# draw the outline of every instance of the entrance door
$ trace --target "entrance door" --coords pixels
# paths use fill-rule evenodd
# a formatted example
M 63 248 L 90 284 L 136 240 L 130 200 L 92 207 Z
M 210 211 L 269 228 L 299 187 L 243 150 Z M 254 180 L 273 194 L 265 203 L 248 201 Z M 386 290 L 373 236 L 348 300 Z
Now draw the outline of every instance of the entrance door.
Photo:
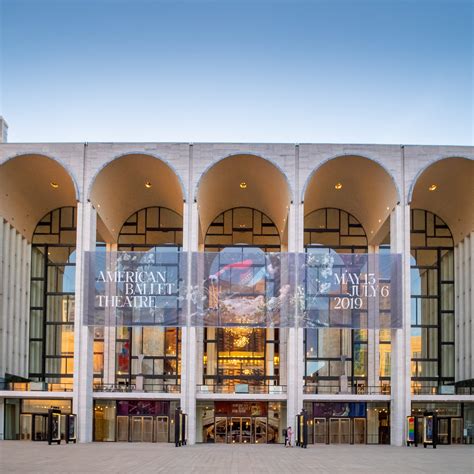
M 450 436 L 451 444 L 462 444 L 463 440 L 463 419 L 461 418 L 451 418 L 451 434 Z
M 117 416 L 116 420 L 117 422 L 117 441 L 120 442 L 128 442 L 129 440 L 129 417 L 127 416 Z
M 356 444 L 365 444 L 366 442 L 366 422 L 365 418 L 354 418 L 353 421 L 353 443 Z
M 166 416 L 160 416 L 156 417 L 156 442 L 168 442 L 168 417 Z
M 32 424 L 33 428 L 33 441 L 47 441 L 47 415 L 43 415 L 35 414 L 33 416 L 33 420 Z
M 241 418 L 231 418 L 228 433 L 228 442 L 231 443 L 240 443 L 241 435 Z
M 227 439 L 227 418 L 225 417 L 216 417 L 215 420 L 215 442 L 218 443 L 226 443 Z
M 263 444 L 267 443 L 267 418 L 265 417 L 256 417 L 254 420 L 254 428 L 253 430 L 255 438 L 254 441 L 257 444 Z
M 145 442 L 153 442 L 153 417 L 151 416 L 144 416 L 142 419 L 142 441 Z
M 441 444 L 449 444 L 449 433 L 450 419 L 448 418 L 438 418 L 438 443 Z
M 243 443 L 247 444 L 251 443 L 252 439 L 252 425 L 250 417 L 237 418 L 231 417 L 230 421 L 228 433 L 228 442 L 234 444 L 239 443 Z
M 32 415 L 30 414 L 24 414 L 20 415 L 20 440 L 26 440 L 31 441 L 32 439 Z
M 331 418 L 329 427 L 330 431 L 330 444 L 350 444 L 350 419 L 346 418 Z
M 250 444 L 252 441 L 252 422 L 251 418 L 241 418 L 241 443 L 245 443 Z
M 324 418 L 314 418 L 314 443 L 317 444 L 326 444 L 327 440 L 326 427 L 326 419 Z

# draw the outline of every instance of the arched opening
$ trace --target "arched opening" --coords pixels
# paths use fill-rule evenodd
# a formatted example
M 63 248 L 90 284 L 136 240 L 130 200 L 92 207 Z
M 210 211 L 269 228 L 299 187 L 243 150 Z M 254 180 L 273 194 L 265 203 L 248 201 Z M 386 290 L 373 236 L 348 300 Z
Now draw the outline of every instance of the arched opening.
M 97 211 L 98 219 L 97 225 L 98 231 L 106 242 L 115 243 L 121 228 L 126 219 L 138 210 L 158 205 L 171 210 L 182 216 L 184 197 L 180 181 L 175 172 L 162 160 L 146 154 L 127 154 L 112 161 L 98 172 L 91 186 L 90 199 Z
M 455 244 L 461 241 L 474 230 L 474 214 L 472 206 L 473 199 L 472 184 L 474 180 L 474 160 L 463 158 L 447 158 L 431 164 L 419 174 L 412 184 L 409 198 L 409 202 L 412 209 L 425 209 L 440 217 L 450 228 Z
M 29 375 L 31 380 L 44 382 L 49 385 L 48 389 L 53 391 L 72 390 L 74 362 L 75 277 L 76 255 L 76 227 L 77 223 L 76 208 L 69 206 L 56 209 L 48 213 L 38 222 L 32 237 L 30 303 Z
M 78 193 L 72 178 L 63 166 L 53 159 L 43 155 L 34 154 L 16 156 L 0 165 L 0 215 L 13 227 L 29 241 L 31 241 L 32 235 L 40 219 L 53 209 L 69 206 L 75 206 L 78 199 Z
M 415 393 L 436 394 L 454 390 L 454 386 L 472 385 L 470 341 L 466 341 L 466 329 L 472 326 L 472 304 L 469 297 L 471 284 L 469 272 L 471 255 L 474 221 L 472 184 L 474 180 L 474 161 L 465 158 L 453 157 L 436 161 L 420 172 L 412 183 L 409 196 L 411 211 L 410 229 L 411 233 L 411 319 L 412 389 Z
M 367 233 L 368 245 L 378 245 L 386 238 L 389 231 L 389 217 L 392 210 L 400 200 L 397 187 L 392 177 L 387 170 L 373 160 L 359 156 L 342 156 L 327 161 L 314 171 L 307 181 L 304 190 L 304 211 L 306 216 L 315 210 L 325 208 L 335 208 L 342 209 L 356 217 Z
M 282 171 L 273 164 L 263 158 L 253 155 L 234 155 L 218 162 L 203 174 L 198 184 L 197 191 L 197 201 L 199 214 L 200 230 L 201 228 L 199 243 L 203 245 L 207 230 L 214 219 L 225 211 L 235 208 L 256 208 L 267 216 L 275 225 L 281 238 L 283 249 L 287 244 L 287 225 L 288 211 L 291 199 L 291 192 L 285 176 Z

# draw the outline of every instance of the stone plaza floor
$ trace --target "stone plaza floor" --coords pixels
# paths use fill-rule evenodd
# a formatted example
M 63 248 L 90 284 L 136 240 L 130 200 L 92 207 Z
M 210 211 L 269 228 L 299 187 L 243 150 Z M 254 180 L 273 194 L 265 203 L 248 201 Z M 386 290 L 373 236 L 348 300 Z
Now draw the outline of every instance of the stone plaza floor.
M 306 449 L 269 445 L 265 446 L 247 445 L 199 445 L 176 448 L 172 444 L 106 443 L 48 445 L 43 442 L 2 441 L 0 445 L 0 473 L 20 472 L 29 473 L 206 473 L 290 473 L 294 474 L 309 473 L 408 473 L 474 473 L 474 446 L 439 446 L 435 449 L 419 447 L 399 448 L 388 446 L 360 446 L 336 445 L 310 446 Z

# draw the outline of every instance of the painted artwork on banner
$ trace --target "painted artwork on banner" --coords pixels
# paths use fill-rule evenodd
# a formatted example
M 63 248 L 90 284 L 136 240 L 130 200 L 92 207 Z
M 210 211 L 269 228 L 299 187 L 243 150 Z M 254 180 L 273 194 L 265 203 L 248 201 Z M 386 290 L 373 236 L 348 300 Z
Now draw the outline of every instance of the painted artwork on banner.
M 262 327 L 290 327 L 295 325 L 295 306 L 294 255 L 286 253 L 264 253 L 260 248 L 227 248 L 218 253 L 193 253 L 191 280 L 193 284 L 191 298 L 191 325 L 196 326 L 214 326 L 218 327 L 233 326 Z
M 380 329 L 401 328 L 401 256 L 397 254 L 341 254 L 326 248 L 310 248 L 307 253 L 266 253 L 256 247 L 230 247 L 219 252 L 181 252 L 174 247 L 167 250 L 162 247 L 146 252 L 86 252 L 85 290 L 87 303 L 84 323 L 88 325 L 123 326 L 137 326 L 256 327 L 276 327 Z M 123 346 L 122 351 L 126 352 L 130 349 Z

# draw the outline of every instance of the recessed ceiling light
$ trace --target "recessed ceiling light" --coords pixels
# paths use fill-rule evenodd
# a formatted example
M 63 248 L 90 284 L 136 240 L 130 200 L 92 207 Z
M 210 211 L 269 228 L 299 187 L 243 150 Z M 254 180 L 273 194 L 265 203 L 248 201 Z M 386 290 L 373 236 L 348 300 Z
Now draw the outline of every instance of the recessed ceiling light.
M 144 185 L 147 189 L 150 189 L 152 187 L 152 183 L 150 181 L 146 181 Z
M 381 223 L 383 221 L 380 219 L 378 219 L 378 222 Z
M 386 210 L 390 210 L 389 205 L 388 207 L 387 205 Z
M 50 185 L 53 189 L 57 189 L 59 188 L 59 184 L 56 182 L 52 181 L 51 183 L 50 181 Z
M 240 188 L 242 189 L 246 189 L 247 187 L 247 183 L 245 182 L 241 182 L 239 185 Z
M 336 183 L 336 185 L 334 186 L 336 190 L 338 190 L 342 189 L 343 186 L 342 183 L 338 182 L 340 183 Z
M 437 185 L 435 184 L 431 184 L 428 189 L 430 191 L 435 191 L 437 189 Z

